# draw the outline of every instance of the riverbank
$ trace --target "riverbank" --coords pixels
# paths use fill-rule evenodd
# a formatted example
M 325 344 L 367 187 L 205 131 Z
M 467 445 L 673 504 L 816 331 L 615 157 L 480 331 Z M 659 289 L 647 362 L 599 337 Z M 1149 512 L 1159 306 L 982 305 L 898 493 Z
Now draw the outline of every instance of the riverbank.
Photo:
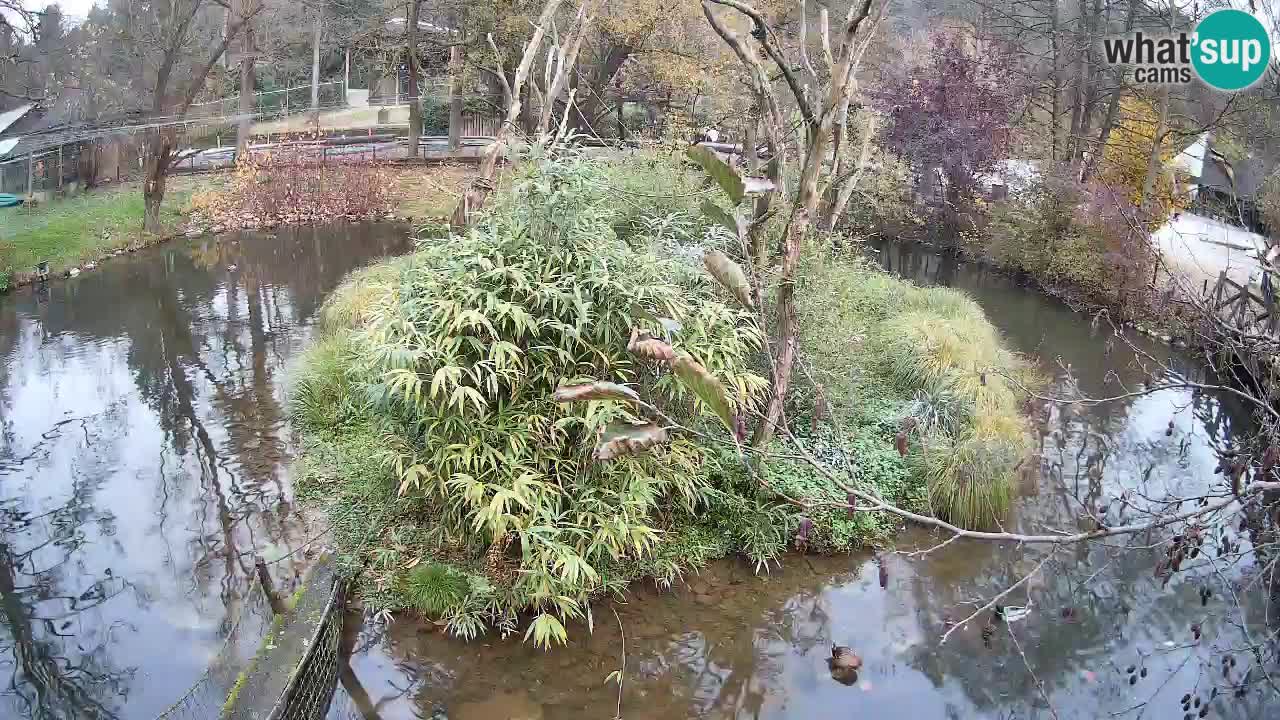
M 476 171 L 473 165 L 440 163 L 425 165 L 392 165 L 372 163 L 317 164 L 308 156 L 277 155 L 260 157 L 229 171 L 222 185 L 194 195 L 184 233 L 191 235 L 294 226 L 381 220 L 409 223 L 439 223 L 446 220 Z
M 314 174 L 309 180 L 335 197 L 349 197 L 362 186 L 372 199 L 354 212 L 330 198 L 309 201 L 314 212 L 301 212 L 298 192 L 282 199 L 281 210 L 259 218 L 244 206 L 264 194 L 258 177 L 239 177 L 236 171 L 170 177 L 161 213 L 163 232 L 148 233 L 141 228 L 144 205 L 140 183 L 132 182 L 89 191 L 64 199 L 0 211 L 0 293 L 37 280 L 36 265 L 46 261 L 53 277 L 93 270 L 104 260 L 182 236 L 190 237 L 239 230 L 270 229 L 300 225 L 322 225 L 338 221 L 382 220 L 400 223 L 436 223 L 445 221 L 476 170 L 471 165 L 437 164 L 374 170 L 370 177 L 353 178 L 350 173 L 342 176 L 327 171 Z
M 127 183 L 82 193 L 71 197 L 37 205 L 0 210 L 0 290 L 23 285 L 36 278 L 35 267 L 39 262 L 48 262 L 50 275 L 63 275 L 122 252 L 130 252 L 172 238 L 177 234 L 189 200 L 197 187 L 212 181 L 206 177 L 175 177 L 170 180 L 161 214 L 165 230 L 160 233 L 149 233 L 141 229 L 144 205 L 140 183 Z
M 705 251 L 735 252 L 694 203 L 699 177 L 666 156 L 614 162 L 572 158 L 523 166 L 471 233 L 353 274 L 325 304 L 320 336 L 298 370 L 291 406 L 306 443 L 298 478 L 300 498 L 327 510 L 346 560 L 361 570 L 365 601 L 375 610 L 409 611 L 437 620 L 462 637 L 523 626 L 537 645 L 563 644 L 571 621 L 585 621 L 591 600 L 644 579 L 667 588 L 715 558 L 740 553 L 763 572 L 790 549 L 831 553 L 888 544 L 899 527 L 893 517 L 850 511 L 847 494 L 791 450 L 789 433 L 766 448 L 749 469 L 727 435 L 740 418 L 753 418 L 765 401 L 763 338 L 754 313 L 738 305 L 702 266 Z M 856 258 L 832 254 L 807 258 L 799 309 L 807 364 L 789 401 L 792 432 L 829 466 L 852 470 L 851 483 L 890 502 L 977 527 L 993 525 L 1009 507 L 1031 435 L 1015 387 L 1032 381 L 1025 361 L 1008 350 L 976 304 L 950 289 L 919 289 L 874 270 Z M 665 428 L 648 424 L 629 399 L 634 392 L 672 418 Z M 664 206 L 618 204 L 629 193 L 669 199 Z M 560 386 L 591 381 L 625 383 L 572 392 Z M 807 511 L 790 501 L 827 507 Z

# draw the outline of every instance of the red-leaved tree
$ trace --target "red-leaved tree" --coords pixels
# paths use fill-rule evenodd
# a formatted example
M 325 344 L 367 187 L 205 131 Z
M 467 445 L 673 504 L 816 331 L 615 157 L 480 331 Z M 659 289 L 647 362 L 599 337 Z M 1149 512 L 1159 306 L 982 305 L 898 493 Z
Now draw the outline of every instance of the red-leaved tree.
M 970 205 L 978 178 L 1007 156 L 1007 131 L 1016 112 L 1024 103 L 1027 89 L 1007 71 L 1012 59 L 988 45 L 978 53 L 968 47 L 965 39 L 950 34 L 936 34 L 923 62 L 888 80 L 872 96 L 892 119 L 883 136 L 884 145 L 912 163 L 922 183 L 942 191 L 948 230 L 955 230 L 960 213 Z

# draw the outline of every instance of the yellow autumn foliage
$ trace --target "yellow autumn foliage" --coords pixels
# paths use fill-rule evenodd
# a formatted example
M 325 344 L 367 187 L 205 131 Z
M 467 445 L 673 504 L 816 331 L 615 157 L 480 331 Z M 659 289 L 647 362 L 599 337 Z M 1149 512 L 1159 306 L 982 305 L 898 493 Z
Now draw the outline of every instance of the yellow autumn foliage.
M 1156 109 L 1146 99 L 1127 95 L 1120 102 L 1120 115 L 1104 149 L 1099 175 L 1103 182 L 1123 192 L 1137 207 L 1143 204 L 1143 186 L 1147 175 L 1149 159 L 1159 120 Z M 1160 147 L 1161 171 L 1157 177 L 1153 196 L 1148 204 L 1152 214 L 1150 222 L 1159 225 L 1172 213 L 1185 207 L 1186 198 L 1181 186 L 1181 181 L 1168 166 L 1179 150 L 1171 134 L 1167 133 Z

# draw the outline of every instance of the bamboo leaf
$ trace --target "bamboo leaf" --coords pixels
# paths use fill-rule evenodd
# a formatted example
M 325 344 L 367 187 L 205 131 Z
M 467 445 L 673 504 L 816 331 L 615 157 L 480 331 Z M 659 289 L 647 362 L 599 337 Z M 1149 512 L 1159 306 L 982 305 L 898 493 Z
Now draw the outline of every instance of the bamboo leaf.
M 723 384 L 703 366 L 686 353 L 681 353 L 672 364 L 675 375 L 684 385 L 692 390 L 725 424 L 729 430 L 733 432 L 735 417 Z
M 691 146 L 686 151 L 688 157 L 699 164 L 719 185 L 729 197 L 733 205 L 738 205 L 745 195 L 745 186 L 742 178 L 730 165 L 723 160 L 710 148 L 699 146 Z
M 594 400 L 617 400 L 641 403 L 639 395 L 633 390 L 625 386 L 615 383 L 603 381 L 596 381 L 590 383 L 562 386 L 556 389 L 552 396 L 553 401 L 561 403 Z
M 545 650 L 550 648 L 553 643 L 564 644 L 567 639 L 567 633 L 562 623 L 555 617 L 548 613 L 542 613 L 531 623 L 524 637 L 527 642 L 532 635 L 535 645 Z
M 652 337 L 649 333 L 634 329 L 626 350 L 639 357 L 666 362 L 675 359 L 675 352 L 669 344 L 661 340 Z
M 721 251 L 712 249 L 707 251 L 703 257 L 704 265 L 713 277 L 723 286 L 745 307 L 754 308 L 750 285 L 743 269 Z
M 704 216 L 724 227 L 735 237 L 740 240 L 746 236 L 746 221 L 735 212 L 725 210 L 712 200 L 708 199 L 701 204 L 701 210 Z
M 654 446 L 664 443 L 668 440 L 668 434 L 666 430 L 654 423 L 633 424 L 620 421 L 613 421 L 605 429 L 593 454 L 595 460 L 603 462 L 627 455 L 640 453 Z

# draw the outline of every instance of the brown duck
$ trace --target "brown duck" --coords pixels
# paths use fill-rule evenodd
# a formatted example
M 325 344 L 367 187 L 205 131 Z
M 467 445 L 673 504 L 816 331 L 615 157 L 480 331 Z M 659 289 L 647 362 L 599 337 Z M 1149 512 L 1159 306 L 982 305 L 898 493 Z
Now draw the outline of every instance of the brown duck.
M 862 659 L 848 647 L 832 644 L 831 656 L 827 660 L 830 673 L 833 679 L 845 685 L 852 685 L 857 682 L 858 672 L 862 665 Z
M 831 656 L 827 661 L 830 669 L 857 670 L 861 668 L 863 660 L 848 647 L 832 644 Z

